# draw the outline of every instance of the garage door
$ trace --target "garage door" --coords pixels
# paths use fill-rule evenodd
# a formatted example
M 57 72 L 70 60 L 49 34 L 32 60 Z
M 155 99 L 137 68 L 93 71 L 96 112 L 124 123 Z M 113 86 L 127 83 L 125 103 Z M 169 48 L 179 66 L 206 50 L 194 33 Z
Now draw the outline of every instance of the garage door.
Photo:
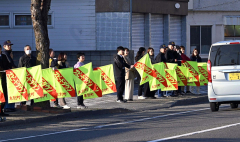
M 134 50 L 134 54 L 135 56 L 137 52 L 139 48 L 140 47 L 144 47 L 144 14 L 140 14 L 134 13 L 132 15 L 132 50 Z
M 151 17 L 151 47 L 154 48 L 156 56 L 159 52 L 160 45 L 164 44 L 163 43 L 163 29 L 164 31 L 163 26 L 164 28 L 163 24 L 164 26 L 163 19 L 163 15 L 152 14 Z M 166 42 L 165 44 L 167 44 Z
M 170 18 L 170 41 L 174 41 L 176 45 L 177 45 L 181 46 L 182 42 L 181 44 L 181 38 L 182 28 L 181 28 L 182 26 L 181 21 L 182 23 L 181 16 L 177 16 L 171 15 Z

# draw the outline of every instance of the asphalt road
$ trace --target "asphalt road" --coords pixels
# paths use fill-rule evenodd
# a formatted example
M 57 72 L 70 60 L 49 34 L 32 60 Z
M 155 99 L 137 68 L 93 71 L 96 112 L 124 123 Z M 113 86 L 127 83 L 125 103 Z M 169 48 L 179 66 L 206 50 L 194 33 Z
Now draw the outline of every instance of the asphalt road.
M 239 141 L 240 137 L 240 109 L 230 109 L 229 105 L 222 105 L 219 112 L 211 112 L 209 108 L 209 104 L 196 105 L 175 107 L 169 109 L 151 110 L 140 112 L 135 112 L 122 114 L 106 115 L 101 115 L 88 118 L 80 116 L 76 118 L 71 118 L 67 120 L 61 120 L 61 119 L 49 122 L 42 122 L 18 126 L 4 127 L 0 127 L 0 142 L 6 141 L 29 142 L 56 142 L 54 141 L 62 142 L 89 141 L 93 142 L 97 141 L 110 142 L 117 141 L 115 142 L 128 141 L 163 141 L 184 142 L 195 141 L 193 142 L 212 141 L 220 142 L 227 141 Z

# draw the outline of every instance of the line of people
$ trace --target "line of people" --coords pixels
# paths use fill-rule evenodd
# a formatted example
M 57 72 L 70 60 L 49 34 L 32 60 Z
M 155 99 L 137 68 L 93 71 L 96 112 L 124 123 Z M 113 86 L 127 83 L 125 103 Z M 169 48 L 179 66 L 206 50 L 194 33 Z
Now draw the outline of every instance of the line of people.
M 117 88 L 117 102 L 122 103 L 124 103 L 128 101 L 133 101 L 134 83 L 134 79 L 137 77 L 138 84 L 140 82 L 141 78 L 139 74 L 137 72 L 133 67 L 134 61 L 129 58 L 129 49 L 121 46 L 117 48 L 117 54 L 114 58 L 114 67 L 115 77 Z M 167 46 L 164 44 L 160 46 L 159 54 L 155 57 L 154 54 L 154 49 L 150 47 L 147 50 L 147 55 L 148 53 L 151 60 L 152 65 L 153 64 L 161 62 L 172 63 L 177 63 L 179 67 L 180 65 L 181 67 L 181 60 L 192 61 L 202 62 L 198 49 L 194 49 L 190 58 L 185 55 L 185 48 L 186 47 L 182 46 L 175 45 L 175 42 L 171 41 Z M 161 91 L 161 89 L 157 90 L 158 98 L 178 96 L 181 96 L 185 94 L 200 94 L 200 87 L 180 86 L 179 85 L 178 90 L 174 91 Z M 146 84 L 140 85 L 138 87 L 138 99 L 156 99 L 155 95 L 156 91 L 150 91 L 149 83 L 144 83 Z M 146 50 L 144 47 L 140 47 L 138 52 L 137 53 L 135 58 L 135 62 L 138 62 L 145 54 Z M 123 93 L 125 89 L 125 99 L 123 99 Z M 186 92 L 185 90 L 186 87 Z

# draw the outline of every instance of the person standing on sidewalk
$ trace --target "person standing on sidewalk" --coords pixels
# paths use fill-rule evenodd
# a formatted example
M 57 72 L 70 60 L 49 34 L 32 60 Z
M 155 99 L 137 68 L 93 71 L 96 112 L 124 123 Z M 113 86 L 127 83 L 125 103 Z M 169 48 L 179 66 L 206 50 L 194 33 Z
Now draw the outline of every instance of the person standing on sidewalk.
M 50 55 L 49 62 L 49 68 L 52 68 L 54 70 L 58 69 L 58 65 L 57 58 L 53 58 L 55 57 L 55 53 L 53 49 L 49 49 L 49 57 Z M 54 103 L 54 107 L 58 108 L 62 108 L 58 103 L 58 98 L 55 98 L 57 99 L 53 99 L 55 100 Z
M 182 54 L 180 50 L 180 46 L 176 45 L 176 50 L 175 48 L 176 55 L 175 56 L 177 57 L 174 57 L 178 60 L 177 61 L 178 66 L 181 66 L 181 59 L 182 61 L 181 54 Z M 182 86 L 178 86 L 178 90 L 176 91 L 178 96 L 179 94 L 181 96 L 185 94 L 182 94 L 181 87 Z
M 6 40 L 8 41 L 5 41 L 3 45 L 4 51 L 2 51 L 2 54 L 5 54 L 7 58 L 8 62 L 10 62 L 11 66 L 12 67 L 8 69 L 12 69 L 16 68 L 16 67 L 13 60 L 12 45 L 13 45 L 10 40 Z M 7 112 L 11 112 L 15 111 L 15 103 L 8 104 L 8 98 L 5 98 L 6 100 L 4 111 Z
M 125 80 L 125 99 L 129 101 L 133 101 L 134 85 L 135 71 L 132 67 L 132 69 L 125 68 L 126 73 L 125 78 L 126 82 Z M 126 47 L 124 51 L 124 55 L 123 57 L 125 61 L 127 64 L 132 65 L 134 64 L 134 61 L 129 58 L 129 49 L 127 48 Z
M 3 71 L 6 70 L 11 69 L 12 67 L 12 65 L 7 58 L 8 57 L 4 54 L 2 54 L 2 48 L 0 44 L 0 71 L 2 87 L 5 100 L 7 100 L 8 97 L 7 92 L 7 86 L 6 77 L 6 73 Z M 4 108 L 6 104 L 7 103 L 1 103 L 0 117 L 1 116 L 9 116 L 9 114 L 6 114 Z
M 181 57 L 183 61 L 191 61 L 191 59 L 185 55 L 185 47 L 184 46 L 180 46 L 181 50 L 180 48 L 181 52 Z M 190 91 L 190 86 L 186 86 L 186 94 L 192 94 Z M 183 94 L 185 94 L 184 90 L 185 86 L 182 86 L 181 89 Z
M 199 55 L 198 49 L 196 47 L 193 51 L 193 52 L 190 58 L 192 60 L 190 61 L 202 62 L 202 60 L 200 56 Z M 191 92 L 195 93 L 194 92 L 194 88 L 196 88 L 196 93 L 194 94 L 201 95 L 200 90 L 200 86 L 191 86 Z
M 116 83 L 117 91 L 117 102 L 119 103 L 123 103 L 127 102 L 127 100 L 123 100 L 123 96 L 122 96 L 125 89 L 125 68 L 131 69 L 129 68 L 134 66 L 132 64 L 130 67 L 130 65 L 126 63 L 123 57 L 124 53 L 124 48 L 122 46 L 118 46 L 120 47 L 117 47 L 117 54 L 114 58 L 114 70 Z
M 137 61 L 140 60 L 145 54 L 146 49 L 144 47 L 140 47 L 138 52 L 137 53 L 136 57 L 135 58 L 135 62 L 139 62 Z M 146 98 L 142 96 L 142 95 L 144 84 L 142 85 L 139 85 L 138 90 L 138 99 L 144 99 Z M 141 78 L 138 72 L 136 72 L 137 76 L 137 79 L 139 83 L 140 84 Z
M 164 44 L 160 46 L 160 53 L 157 55 L 155 59 L 156 63 L 165 62 L 166 62 L 165 53 L 165 47 L 166 47 Z M 158 97 L 161 98 L 161 97 L 165 97 L 164 94 L 165 91 L 161 91 L 161 89 L 159 89 L 158 92 Z
M 85 54 L 81 52 L 79 52 L 78 54 L 77 52 L 77 56 L 78 62 L 74 65 L 74 69 L 78 68 L 84 65 L 84 63 L 83 63 L 85 60 Z M 86 106 L 85 106 L 84 102 L 83 95 L 79 96 L 77 96 L 77 100 L 78 106 L 77 104 L 77 109 L 85 109 L 88 107 Z
M 168 48 L 166 52 L 165 56 L 167 63 L 177 63 L 177 60 L 174 56 L 174 51 L 173 51 L 175 44 L 172 40 L 171 42 L 169 42 Z M 166 95 L 167 97 L 171 97 L 174 96 L 174 91 L 166 91 Z
M 62 69 L 67 68 L 66 63 L 66 59 L 64 57 L 65 53 L 61 52 L 58 57 L 58 69 Z M 65 98 L 59 98 L 58 101 L 59 99 L 59 103 L 62 108 L 63 106 L 63 109 L 70 109 L 70 108 L 67 104 L 65 100 Z
M 28 45 L 27 44 L 24 48 L 25 55 L 24 53 L 24 55 L 20 57 L 18 66 L 19 68 L 24 67 L 28 68 L 31 67 L 36 66 L 36 57 L 31 54 L 32 53 L 31 51 L 31 47 Z M 26 105 L 26 101 L 22 102 L 20 104 L 21 106 Z M 29 105 L 33 106 L 34 102 L 33 98 L 32 100 L 31 98 L 31 104 Z
M 150 87 L 149 82 L 148 82 L 144 84 L 144 97 L 147 99 L 156 99 L 155 95 L 155 91 L 150 91 Z M 155 63 L 154 54 L 154 49 L 150 47 L 149 47 L 147 51 L 147 53 L 148 53 L 151 60 L 151 63 L 154 64 Z

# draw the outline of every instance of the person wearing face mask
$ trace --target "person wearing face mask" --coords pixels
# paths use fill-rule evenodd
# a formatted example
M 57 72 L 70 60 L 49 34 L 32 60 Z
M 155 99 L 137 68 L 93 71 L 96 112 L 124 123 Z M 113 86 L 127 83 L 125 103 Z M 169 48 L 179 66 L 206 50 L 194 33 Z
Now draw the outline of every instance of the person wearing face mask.
M 3 45 L 4 51 L 3 49 L 2 54 L 6 55 L 7 59 L 11 66 L 12 67 L 8 69 L 11 69 L 16 68 L 16 67 L 13 60 L 12 45 L 13 45 L 10 40 L 8 40 L 4 42 Z M 8 104 L 8 98 L 5 98 L 6 101 L 4 109 L 5 112 L 11 112 L 15 111 L 15 103 Z
M 31 52 L 31 47 L 28 45 L 27 44 L 24 48 L 24 50 L 25 54 L 21 57 L 20 56 L 18 67 L 21 68 L 19 67 L 24 67 L 28 68 L 31 67 L 36 66 L 36 57 L 31 54 L 32 50 Z M 21 101 L 20 105 L 26 105 L 26 101 L 22 102 Z M 31 106 L 32 106 L 34 102 L 32 99 L 31 102 Z

